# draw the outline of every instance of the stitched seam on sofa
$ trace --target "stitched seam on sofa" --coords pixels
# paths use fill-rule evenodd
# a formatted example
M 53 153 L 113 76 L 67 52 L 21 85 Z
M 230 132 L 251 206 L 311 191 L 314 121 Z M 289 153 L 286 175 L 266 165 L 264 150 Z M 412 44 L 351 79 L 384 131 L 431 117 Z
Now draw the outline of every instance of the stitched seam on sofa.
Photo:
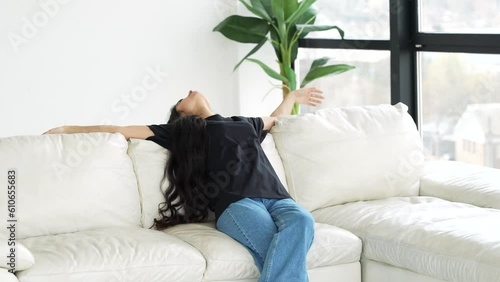
M 475 260 L 466 259 L 454 256 L 433 251 L 417 247 L 416 246 L 401 242 L 397 242 L 397 245 L 408 249 L 409 250 L 416 250 L 422 252 L 433 254 L 453 259 L 470 263 L 482 264 L 491 267 L 496 268 L 498 267 L 494 265 L 487 262 L 486 262 Z M 386 240 L 374 237 L 372 237 L 367 241 L 371 241 L 371 240 L 379 242 L 386 242 L 389 240 Z M 370 257 L 367 257 L 363 255 L 364 257 L 368 258 Z
M 136 177 L 137 187 L 140 199 L 141 217 L 141 226 L 145 228 L 145 224 L 144 219 L 145 213 L 143 205 L 144 196 L 143 195 L 141 185 L 139 180 L 141 177 L 137 163 L 137 157 L 134 146 L 131 146 L 131 150 L 130 150 L 133 156 L 133 158 L 127 155 L 132 162 L 134 173 Z M 129 145 L 130 147 L 130 145 L 132 141 L 130 141 Z
M 308 254 L 309 257 L 309 253 L 313 256 L 317 254 L 316 256 L 318 256 L 322 258 L 326 256 L 336 252 L 338 250 L 330 247 L 332 247 L 333 246 L 329 246 L 329 248 L 325 247 L 316 247 L 316 248 L 321 248 L 321 250 L 318 250 L 311 252 L 311 250 Z M 337 257 L 335 257 L 333 263 L 337 263 L 340 264 L 358 262 L 360 261 L 361 253 L 358 258 L 354 261 L 344 262 L 344 260 L 350 259 L 350 256 L 348 255 L 341 258 Z M 337 244 L 333 247 L 340 246 L 347 246 L 352 245 L 351 243 L 347 243 L 345 244 Z M 327 261 L 323 262 L 329 264 L 327 265 L 320 264 L 319 266 L 331 266 L 332 261 Z M 326 251 L 327 255 L 323 255 L 324 251 Z M 358 255 L 355 256 L 358 257 Z
M 223 261 L 221 262 L 228 261 L 242 263 L 249 263 L 249 262 L 253 263 L 253 260 L 239 260 L 231 258 L 227 259 L 223 259 L 215 257 L 210 255 L 206 252 L 202 250 L 199 249 L 199 246 L 197 246 L 191 243 L 192 238 L 197 236 L 199 234 L 193 234 L 190 236 L 176 236 L 174 232 L 174 234 L 166 233 L 173 236 L 187 243 L 195 248 L 203 255 L 205 259 L 209 259 L 215 261 Z M 338 243 L 326 246 L 321 246 L 315 247 L 316 251 L 310 252 L 314 254 L 315 253 L 319 253 L 323 252 L 320 250 L 327 250 L 328 255 L 329 254 L 337 250 L 331 248 L 333 247 L 334 248 L 338 246 L 340 247 L 353 245 L 355 243 Z M 196 231 L 207 231 L 205 230 L 200 230 L 202 229 Z
M 399 131 L 394 133 L 388 134 L 383 134 L 364 136 L 358 136 L 347 138 L 335 138 L 334 141 L 337 142 L 349 142 L 355 140 L 359 140 L 363 141 L 369 139 L 369 140 L 378 139 L 382 139 L 392 137 L 399 135 L 404 136 L 409 134 L 413 134 L 418 133 L 418 131 L 416 132 L 412 130 L 408 130 L 404 131 Z M 330 142 L 333 140 L 328 140 L 324 143 Z
M 429 276 L 433 276 L 440 279 L 447 280 L 453 278 L 451 277 L 443 277 L 440 272 L 436 273 L 428 272 L 424 270 L 421 272 L 419 272 L 419 269 L 413 268 L 409 265 L 395 264 L 392 262 L 388 260 L 384 259 L 372 258 L 364 256 L 364 259 L 368 259 L 370 260 L 382 262 L 391 265 L 405 269 L 416 273 L 423 274 Z M 472 267 L 483 264 L 473 261 L 465 261 L 466 266 L 467 265 L 472 265 L 469 267 Z M 438 257 L 450 257 L 446 255 L 445 255 L 437 254 Z M 419 250 L 418 249 L 415 251 L 419 252 L 426 253 L 425 251 Z M 474 268 L 474 272 L 475 274 L 478 269 L 476 268 L 478 267 Z M 451 257 L 456 260 L 460 260 L 459 258 Z M 493 269 L 498 269 L 495 267 L 489 267 Z M 475 275 L 472 277 L 476 277 Z
M 174 267 L 187 267 L 191 268 L 194 266 L 202 266 L 205 264 L 169 264 L 167 265 L 143 266 L 137 267 L 130 267 L 122 269 L 115 269 L 99 270 L 82 271 L 78 272 L 56 273 L 51 273 L 39 274 L 29 275 L 28 277 L 33 278 L 31 277 L 46 276 L 69 275 L 80 274 L 93 273 L 114 272 L 118 272 L 116 271 L 123 272 L 133 270 L 151 268 L 155 268 Z M 203 272 L 204 272 L 206 268 L 204 268 Z
M 420 248 L 419 247 L 402 242 L 397 242 L 398 245 L 401 246 L 405 247 L 409 249 L 415 249 L 419 251 L 424 252 L 430 253 L 460 260 L 467 262 L 473 262 L 491 267 L 496 268 L 496 266 L 486 262 L 474 260 L 469 260 L 462 258 L 445 254 L 443 254 L 429 250 Z M 381 242 L 385 242 L 390 241 L 392 240 L 389 240 L 372 236 L 368 239 L 367 238 L 367 233 L 350 231 L 348 228 L 345 229 L 353 233 L 361 239 L 364 245 L 366 241 L 370 241 L 371 240 Z M 363 257 L 370 259 L 364 255 L 364 251 L 363 249 L 362 256 Z M 363 247 L 364 250 L 364 246 Z
M 310 253 L 314 253 L 321 252 L 321 250 L 328 250 L 326 251 L 329 253 L 337 250 L 333 248 L 347 246 L 350 246 L 354 244 L 352 243 L 344 243 L 342 244 L 336 244 L 328 246 L 320 246 L 314 248 L 317 250 L 312 250 L 314 251 Z M 319 248 L 320 250 L 318 250 Z
M 229 280 L 231 281 L 255 281 L 253 280 L 259 278 L 258 275 L 257 277 L 242 278 L 234 279 Z M 211 280 L 202 280 L 202 282 L 214 282 L 221 281 L 225 282 L 229 281 L 227 279 L 217 280 L 209 279 Z
M 443 280 L 447 280 L 451 277 L 445 277 L 439 273 L 432 273 L 431 271 L 427 271 L 419 272 L 419 269 L 414 268 L 403 264 L 398 261 L 395 263 L 390 260 L 391 259 L 381 258 L 374 258 L 376 257 L 371 258 L 364 255 L 364 251 L 362 255 L 363 259 L 367 259 L 380 262 L 407 270 L 413 272 L 420 274 L 427 275 L 425 276 L 435 277 Z
M 254 261 L 252 260 L 246 260 L 228 259 L 221 259 L 213 257 L 208 256 L 204 258 L 208 261 L 208 260 L 216 262 L 231 262 L 235 264 L 250 264 L 248 263 L 254 264 Z M 203 252 L 202 253 L 203 255 Z
M 417 275 L 425 276 L 425 277 L 434 279 L 438 279 L 441 281 L 446 282 L 444 281 L 448 282 L 448 281 L 422 273 L 419 273 L 409 269 L 392 265 L 393 264 L 388 264 L 388 263 L 376 260 L 367 258 L 362 258 L 361 262 L 361 265 L 368 263 L 373 263 L 381 265 L 384 267 L 395 268 L 399 268 L 405 271 L 411 272 L 412 274 Z
M 194 234 L 185 238 L 178 237 L 172 234 L 169 234 L 188 244 L 193 247 L 199 252 L 202 254 L 205 260 L 209 260 L 208 259 L 216 261 L 228 261 L 242 263 L 254 263 L 254 260 L 240 260 L 231 258 L 227 259 L 220 259 L 216 257 L 213 257 L 203 250 L 200 250 L 200 246 L 198 246 L 193 243 L 191 243 L 190 239 L 198 235 Z M 234 239 L 225 234 L 221 232 L 223 234 L 234 240 Z M 238 242 L 238 244 L 242 244 L 240 243 Z

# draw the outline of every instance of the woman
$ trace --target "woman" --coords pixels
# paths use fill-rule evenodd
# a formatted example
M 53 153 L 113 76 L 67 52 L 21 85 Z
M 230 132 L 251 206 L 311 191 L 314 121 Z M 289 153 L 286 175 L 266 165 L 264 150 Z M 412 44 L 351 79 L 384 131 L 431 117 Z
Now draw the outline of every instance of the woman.
M 319 89 L 308 88 L 291 92 L 270 117 L 254 118 L 238 117 L 223 117 L 213 112 L 206 97 L 197 91 L 190 91 L 188 95 L 172 107 L 170 119 L 167 124 L 138 126 L 64 126 L 47 131 L 46 133 L 109 132 L 118 132 L 124 135 L 126 139 L 135 138 L 150 140 L 168 149 L 171 153 L 166 168 L 169 185 L 165 193 L 165 202 L 159 208 L 162 219 L 155 221 L 156 228 L 163 229 L 180 223 L 197 222 L 206 220 L 209 208 L 215 212 L 217 229 L 233 238 L 245 246 L 252 255 L 261 274 L 260 281 L 268 281 L 275 282 L 308 281 L 306 266 L 306 257 L 314 236 L 314 221 L 310 213 L 292 199 L 281 183 L 260 145 L 267 133 L 274 125 L 276 117 L 290 112 L 294 103 L 316 106 L 324 98 Z

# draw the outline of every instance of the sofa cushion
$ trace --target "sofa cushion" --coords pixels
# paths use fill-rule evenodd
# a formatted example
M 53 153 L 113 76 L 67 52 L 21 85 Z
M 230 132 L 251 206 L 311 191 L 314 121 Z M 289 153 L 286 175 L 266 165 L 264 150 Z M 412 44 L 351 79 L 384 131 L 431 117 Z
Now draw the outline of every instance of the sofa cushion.
M 169 152 L 168 150 L 151 141 L 130 138 L 129 141 L 128 153 L 132 161 L 138 184 L 141 204 L 142 213 L 141 222 L 143 227 L 148 228 L 154 224 L 154 219 L 160 219 L 158 209 L 158 205 L 164 201 L 164 197 L 162 193 L 168 185 L 168 181 L 162 182 L 164 175 L 165 167 Z
M 161 183 L 164 176 L 165 165 L 169 154 L 168 150 L 151 141 L 131 138 L 129 144 L 128 154 L 132 160 L 135 172 L 137 176 L 138 184 L 141 198 L 142 216 L 142 223 L 144 227 L 148 228 L 153 225 L 155 218 L 159 219 L 158 204 L 164 202 L 164 197 L 162 193 L 167 188 L 168 184 L 167 180 Z M 271 134 L 268 134 L 262 144 L 263 149 L 280 179 L 286 189 L 286 180 L 283 165 L 276 149 L 273 138 Z
M 425 167 L 425 174 L 421 180 L 420 195 L 425 196 L 430 196 L 457 202 L 467 203 L 482 207 L 500 209 L 500 170 L 492 168 L 453 161 L 428 161 Z
M 274 170 L 278 176 L 285 189 L 288 191 L 288 186 L 286 180 L 286 176 L 282 161 L 276 146 L 274 138 L 272 134 L 267 134 L 266 137 L 261 144 L 262 147 Z
M 124 282 L 179 281 L 190 282 L 201 281 L 205 266 L 205 262 L 202 255 L 190 245 L 174 237 L 158 231 L 148 229 L 122 227 L 53 235 L 29 238 L 21 241 L 34 253 L 36 264 L 28 270 L 17 272 L 18 277 L 21 282 L 43 282 L 47 281 L 56 282 L 85 281 L 100 282 Z
M 173 235 L 185 241 L 199 250 L 208 262 L 204 276 L 204 280 L 211 281 L 231 281 L 242 279 L 259 278 L 259 272 L 251 255 L 245 247 L 225 234 L 217 230 L 214 222 L 206 222 L 208 223 L 190 224 L 182 224 L 165 230 L 166 233 Z M 310 269 L 356 262 L 360 260 L 361 246 L 361 240 L 351 233 L 345 230 L 329 225 L 316 223 L 315 228 L 315 237 L 312 245 L 307 257 L 307 267 Z
M 315 114 L 307 114 L 299 116 L 283 116 L 278 118 L 272 132 L 285 169 L 290 195 L 310 211 L 323 207 L 361 200 L 383 199 L 393 196 L 417 196 L 424 159 L 422 149 L 422 142 L 413 120 L 407 112 L 407 107 L 400 103 L 395 106 L 388 105 L 357 107 L 318 110 Z
M 498 225 L 500 221 L 500 210 L 480 208 L 469 204 L 455 203 L 440 199 L 429 197 L 396 197 L 387 199 L 371 201 L 364 201 L 320 209 L 312 213 L 317 221 L 338 226 L 352 232 L 363 240 L 363 258 L 381 262 L 447 281 L 479 282 L 483 281 L 488 282 L 500 281 L 500 229 Z
M 18 220 L 17 237 L 21 238 L 77 231 L 110 226 L 140 226 L 140 210 L 137 184 L 131 161 L 127 154 L 127 143 L 122 134 L 98 133 L 80 134 L 55 134 L 35 136 L 19 136 L 0 139 L 0 171 L 6 174 L 10 170 L 14 170 L 16 181 L 15 216 Z M 0 195 L 1 204 L 7 203 L 7 192 L 3 191 Z M 7 218 L 7 208 L 1 208 L 0 218 Z
M 8 271 L 7 269 L 1 268 L 0 269 L 0 281 L 5 282 L 18 282 L 18 280 L 16 276 Z
M 34 258 L 32 253 L 22 244 L 14 238 L 13 240 L 8 240 L 12 237 L 0 232 L 0 268 L 10 269 L 14 266 L 15 271 L 25 270 L 31 267 L 34 263 Z M 15 249 L 13 260 L 12 262 L 12 255 L 11 249 Z M 13 262 L 15 264 L 11 266 Z

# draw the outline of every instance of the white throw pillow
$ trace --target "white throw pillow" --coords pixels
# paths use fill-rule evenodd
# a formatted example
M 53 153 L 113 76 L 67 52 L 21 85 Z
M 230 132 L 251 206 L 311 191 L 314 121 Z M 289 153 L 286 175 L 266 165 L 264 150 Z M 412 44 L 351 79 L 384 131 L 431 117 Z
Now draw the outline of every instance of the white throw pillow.
M 123 135 L 106 133 L 79 133 L 77 134 L 55 134 L 32 136 L 17 136 L 0 139 L 0 170 L 3 174 L 2 181 L 6 182 L 8 171 L 15 171 L 15 210 L 14 216 L 17 220 L 17 237 L 22 238 L 117 226 L 140 226 L 140 205 L 136 179 L 130 159 L 126 153 L 128 144 Z M 7 203 L 7 184 L 1 188 L 0 201 L 2 208 Z M 0 209 L 0 218 L 7 218 L 7 208 Z
M 10 269 L 14 268 L 16 272 L 27 269 L 34 265 L 34 258 L 32 253 L 23 245 L 17 240 L 9 240 L 8 234 L 0 233 L 0 268 Z M 12 254 L 11 249 L 15 249 L 14 255 Z
M 387 198 L 393 196 L 418 196 L 419 184 L 424 162 L 421 140 L 414 121 L 408 114 L 406 105 L 400 103 L 395 106 L 387 105 L 342 108 L 318 110 L 315 114 L 307 114 L 299 116 L 283 116 L 278 118 L 272 132 L 285 169 L 289 190 L 292 197 L 311 211 L 323 207 L 362 200 L 371 200 Z
M 160 187 L 164 174 L 166 162 L 169 155 L 168 150 L 153 142 L 148 140 L 135 139 L 131 138 L 129 144 L 128 154 L 132 160 L 137 178 L 141 198 L 142 214 L 142 223 L 143 227 L 148 228 L 154 224 L 154 219 L 161 219 L 158 210 L 158 205 L 165 201 L 162 192 L 168 187 L 168 180 L 163 181 L 163 186 Z M 284 186 L 287 189 L 285 172 L 279 155 L 276 149 L 272 134 L 268 134 L 262 144 L 263 149 Z M 214 214 L 210 214 L 209 220 L 214 218 Z

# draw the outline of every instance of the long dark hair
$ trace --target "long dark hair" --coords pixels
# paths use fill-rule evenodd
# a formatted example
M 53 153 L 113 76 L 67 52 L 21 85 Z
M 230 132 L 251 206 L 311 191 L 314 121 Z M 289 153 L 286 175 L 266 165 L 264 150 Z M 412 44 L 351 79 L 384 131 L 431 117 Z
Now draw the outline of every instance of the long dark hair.
M 168 179 L 169 184 L 164 193 L 165 202 L 159 204 L 159 211 L 162 218 L 159 220 L 155 219 L 154 224 L 158 230 L 161 230 L 181 223 L 200 222 L 205 220 L 208 216 L 208 198 L 205 194 L 206 188 L 206 159 L 208 147 L 207 141 L 206 120 L 196 115 L 180 117 L 174 106 L 168 123 L 172 125 L 172 149 L 166 165 L 164 178 Z

